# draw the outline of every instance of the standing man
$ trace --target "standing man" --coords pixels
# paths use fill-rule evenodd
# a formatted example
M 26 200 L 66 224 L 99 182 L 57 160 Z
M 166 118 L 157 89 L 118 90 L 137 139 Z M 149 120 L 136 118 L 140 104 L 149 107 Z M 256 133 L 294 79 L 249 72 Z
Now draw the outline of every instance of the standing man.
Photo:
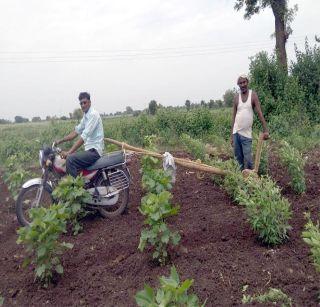
M 253 114 L 253 110 L 255 110 L 263 126 L 263 139 L 269 139 L 269 134 L 265 120 L 261 110 L 261 106 L 256 92 L 248 89 L 248 85 L 249 81 L 247 75 L 242 75 L 238 77 L 237 83 L 240 89 L 240 93 L 234 97 L 233 108 L 233 112 L 231 132 L 231 144 L 234 148 L 234 154 L 240 166 L 241 170 L 246 169 L 253 169 L 252 146 L 252 134 Z
M 96 162 L 102 155 L 104 147 L 104 134 L 102 121 L 100 115 L 91 105 L 90 94 L 86 92 L 80 92 L 79 97 L 80 105 L 84 115 L 79 125 L 76 126 L 74 131 L 60 140 L 56 141 L 55 144 L 57 145 L 61 143 L 75 139 L 79 135 L 81 136 L 68 152 L 62 151 L 61 156 L 66 159 L 66 167 L 67 173 L 74 177 L 76 177 L 81 169 L 87 168 Z M 86 151 L 76 152 L 77 150 L 83 143 Z

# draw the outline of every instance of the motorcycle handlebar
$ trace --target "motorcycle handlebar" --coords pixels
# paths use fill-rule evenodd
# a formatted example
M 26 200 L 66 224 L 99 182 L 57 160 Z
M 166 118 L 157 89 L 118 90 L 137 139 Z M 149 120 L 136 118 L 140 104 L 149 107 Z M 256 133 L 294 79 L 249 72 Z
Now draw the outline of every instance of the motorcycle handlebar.
M 62 151 L 61 148 L 60 148 L 55 145 L 57 145 L 54 141 L 52 144 L 52 150 L 58 153 L 59 155 Z

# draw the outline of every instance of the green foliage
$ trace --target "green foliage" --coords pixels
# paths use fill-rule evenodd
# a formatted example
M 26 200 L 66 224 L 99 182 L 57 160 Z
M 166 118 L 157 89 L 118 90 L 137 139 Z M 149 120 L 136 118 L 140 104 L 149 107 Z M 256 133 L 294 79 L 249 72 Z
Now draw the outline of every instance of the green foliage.
M 259 303 L 271 303 L 276 304 L 281 303 L 281 307 L 291 307 L 292 305 L 292 299 L 287 295 L 279 289 L 273 288 L 269 288 L 268 292 L 264 293 L 265 294 L 253 295 L 245 295 L 244 293 L 242 300 L 242 304 Z
M 59 235 L 66 231 L 66 221 L 69 217 L 68 209 L 64 206 L 59 204 L 46 208 L 42 207 L 34 208 L 29 211 L 30 217 L 32 221 L 29 226 L 19 228 L 18 233 L 19 236 L 17 242 L 19 244 L 24 244 L 29 255 L 25 260 L 23 265 L 25 266 L 31 263 L 35 265 L 35 278 L 40 280 L 46 287 L 53 277 L 53 272 L 57 272 L 59 274 L 63 274 L 63 268 L 60 262 L 59 257 L 65 249 L 69 249 L 73 247 L 71 243 L 59 242 Z
M 150 170 L 143 172 L 142 179 L 142 186 L 143 188 L 151 193 L 160 193 L 163 191 L 167 190 L 171 190 L 172 186 L 171 182 L 172 178 L 170 174 L 162 169 L 150 169 Z M 147 158 L 151 158 L 153 157 L 149 157 Z
M 305 101 L 305 106 L 309 116 L 311 120 L 315 122 L 320 123 L 320 69 L 320 47 L 316 45 L 313 47 L 309 46 L 307 39 L 305 45 L 305 52 L 299 51 L 296 47 L 296 56 L 297 60 L 295 64 L 294 61 L 291 66 L 292 75 L 297 78 L 299 83 L 304 90 L 306 98 Z
M 207 158 L 206 153 L 206 148 L 204 143 L 200 140 L 192 138 L 188 135 L 186 134 L 182 134 L 181 137 L 181 141 L 188 151 L 191 152 L 194 157 L 203 161 Z
M 1 307 L 4 303 L 4 296 L 3 298 L 0 294 L 0 305 Z
M 242 191 L 246 191 L 246 185 L 241 172 L 239 165 L 236 160 L 229 160 L 229 161 L 222 163 L 221 162 L 221 167 L 226 170 L 230 171 L 230 174 L 224 177 L 222 183 L 226 191 L 231 197 L 234 201 L 238 201 L 237 197 Z
M 286 141 L 282 141 L 279 148 L 279 152 L 280 162 L 286 167 L 291 178 L 291 185 L 293 189 L 296 193 L 300 194 L 306 191 L 305 176 L 304 169 L 305 161 L 299 151 L 293 147 L 289 145 Z
M 276 185 L 269 177 L 261 177 L 259 181 L 253 177 L 249 177 L 246 181 L 246 189 L 240 191 L 236 198 L 237 201 L 245 206 L 249 222 L 253 230 L 258 233 L 259 238 L 265 243 L 269 245 L 274 245 L 279 244 L 288 238 L 288 232 L 291 228 L 289 221 L 292 215 L 292 213 L 289 202 L 284 198 L 281 195 L 280 189 Z
M 84 189 L 84 179 L 80 176 L 73 178 L 72 176 L 68 176 L 59 181 L 58 185 L 53 192 L 53 197 L 59 200 L 59 202 L 65 205 L 67 209 L 71 223 L 73 226 L 74 235 L 78 234 L 82 227 L 79 222 L 79 219 L 85 216 L 86 212 L 83 205 L 89 197 L 89 192 Z
M 234 98 L 237 93 L 237 91 L 234 87 L 233 89 L 230 89 L 226 90 L 225 94 L 223 96 L 223 100 L 226 107 L 232 107 L 233 105 Z
M 310 47 L 306 40 L 305 49 L 305 53 L 296 49 L 296 55 L 297 61 L 291 63 L 290 69 L 292 74 L 288 76 L 277 59 L 276 54 L 269 56 L 266 52 L 261 52 L 251 59 L 250 68 L 250 79 L 251 87 L 256 90 L 260 99 L 264 115 L 269 123 L 271 134 L 276 133 L 283 137 L 290 134 L 294 131 L 300 132 L 301 128 L 308 124 L 309 119 L 313 122 L 319 123 L 320 113 L 320 92 L 319 88 L 320 80 L 320 49 L 318 46 Z
M 14 155 L 9 156 L 5 163 L 4 174 L 4 180 L 7 185 L 9 190 L 11 194 L 15 201 L 17 199 L 20 189 L 22 185 L 26 180 L 27 178 L 31 178 L 32 177 L 32 173 L 28 171 L 27 171 L 23 168 L 22 163 L 24 163 L 30 159 L 30 155 L 22 153 L 18 153 Z
M 262 107 L 265 118 L 269 120 L 271 115 L 276 115 L 285 114 L 286 116 L 293 111 L 297 111 L 301 113 L 304 109 L 304 93 L 303 88 L 299 86 L 298 82 L 296 77 L 287 75 L 282 66 L 278 61 L 275 55 L 268 56 L 267 52 L 260 52 L 255 57 L 251 58 L 250 71 L 251 78 L 250 79 L 251 87 L 257 91 Z
M 320 235 L 319 220 L 315 225 L 312 221 L 310 217 L 310 213 L 306 213 L 305 216 L 307 218 L 307 222 L 302 233 L 302 235 L 303 241 L 309 245 L 311 249 L 311 254 L 313 259 L 314 265 L 317 271 L 320 272 Z
M 151 100 L 149 104 L 148 109 L 150 115 L 155 115 L 157 111 L 158 106 L 156 101 L 155 100 Z
M 184 280 L 186 281 L 181 282 L 178 274 L 175 267 L 173 266 L 169 277 L 163 276 L 159 278 L 160 282 L 160 288 L 155 291 L 149 285 L 145 285 L 143 290 L 138 292 L 135 297 L 137 305 L 141 307 L 168 307 L 172 306 L 187 307 L 199 307 L 200 303 L 198 297 L 194 294 L 190 295 L 187 293 L 189 289 L 192 285 L 194 281 L 189 279 Z M 201 306 L 205 306 L 204 302 Z
M 18 196 L 19 192 L 20 189 L 22 185 L 26 180 L 26 179 L 31 177 L 31 173 L 22 169 L 21 166 L 11 173 L 6 173 L 5 176 L 4 180 L 7 185 L 10 192 L 14 200 L 16 200 Z
M 160 160 L 151 156 L 144 156 L 142 159 L 142 186 L 147 191 L 147 195 L 142 198 L 139 210 L 146 218 L 144 223 L 149 226 L 141 231 L 140 241 L 138 247 L 140 251 L 144 250 L 147 243 L 151 244 L 154 249 L 153 258 L 158 260 L 161 266 L 165 264 L 168 256 L 167 247 L 170 244 L 177 245 L 180 240 L 180 236 L 178 232 L 172 232 L 165 222 L 165 219 L 171 216 L 178 214 L 179 210 L 178 206 L 173 207 L 170 201 L 172 197 L 171 193 L 167 191 L 172 188 L 171 182 L 172 178 L 170 174 L 159 168 L 160 166 Z M 144 140 L 147 149 L 156 151 L 154 143 L 156 138 L 153 134 L 152 136 L 146 136 Z
M 288 236 L 288 232 L 291 228 L 289 221 L 292 214 L 289 202 L 281 196 L 280 190 L 272 180 L 268 176 L 263 176 L 258 179 L 253 175 L 246 179 L 244 179 L 236 161 L 230 160 L 224 162 L 216 160 L 213 165 L 229 171 L 230 173 L 222 178 L 214 178 L 215 182 L 222 185 L 226 191 L 232 198 L 232 199 L 245 207 L 248 220 L 252 228 L 258 235 L 261 241 L 269 245 L 281 244 Z
M 161 265 L 164 265 L 168 256 L 167 251 L 167 245 L 171 244 L 176 245 L 179 243 L 180 239 L 179 233 L 170 231 L 164 220 L 169 217 L 178 214 L 179 210 L 178 206 L 173 207 L 170 202 L 172 196 L 170 192 L 166 191 L 163 191 L 158 194 L 149 193 L 144 197 L 142 198 L 139 210 L 146 218 L 144 222 L 149 228 L 142 230 L 138 249 L 143 251 L 147 243 L 150 243 L 155 249 L 153 254 L 153 258 L 158 260 Z

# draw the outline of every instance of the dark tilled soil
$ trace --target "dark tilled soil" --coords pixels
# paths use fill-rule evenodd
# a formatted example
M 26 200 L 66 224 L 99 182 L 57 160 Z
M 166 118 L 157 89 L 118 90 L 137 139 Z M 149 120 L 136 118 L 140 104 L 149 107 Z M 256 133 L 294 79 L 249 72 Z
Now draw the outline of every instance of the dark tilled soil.
M 220 306 L 241 305 L 242 289 L 243 285 L 249 285 L 247 292 L 251 294 L 266 291 L 269 287 L 280 288 L 293 299 L 295 306 L 314 306 L 318 304 L 317 299 L 320 279 L 313 266 L 309 254 L 309 249 L 300 238 L 304 223 L 303 212 L 310 209 L 314 217 L 319 210 L 320 180 L 320 149 L 310 152 L 306 166 L 308 193 L 297 197 L 288 185 L 289 179 L 284 168 L 279 165 L 276 156 L 270 156 L 270 173 L 283 189 L 283 193 L 291 202 L 293 211 L 292 228 L 289 242 L 278 247 L 269 248 L 260 244 L 246 221 L 244 210 L 232 202 L 223 190 L 214 184 L 209 176 L 199 180 L 194 172 L 178 167 L 177 181 L 173 189 L 174 203 L 181 204 L 181 211 L 178 216 L 170 218 L 171 227 L 180 231 L 182 238 L 180 245 L 171 251 L 171 263 L 175 265 L 182 279 L 194 278 L 193 291 L 204 301 L 207 297 L 207 306 Z M 25 269 L 21 268 L 24 252 L 23 247 L 16 244 L 16 231 L 18 226 L 15 216 L 10 209 L 13 205 L 6 187 L 0 180 L 1 215 L 0 220 L 0 293 L 5 299 L 4 306 L 131 306 L 135 306 L 134 295 L 146 283 L 158 285 L 158 275 L 169 275 L 170 264 L 164 267 L 158 267 L 151 260 L 151 252 L 140 253 L 137 249 L 143 218 L 138 210 L 142 193 L 140 185 L 139 162 L 136 158 L 130 166 L 132 177 L 129 208 L 126 214 L 111 220 L 102 219 L 98 215 L 85 219 L 83 232 L 77 236 L 67 235 L 62 240 L 74 243 L 74 248 L 63 255 L 62 262 L 65 272 L 47 289 L 41 288 L 39 284 L 34 282 L 34 275 L 30 268 Z

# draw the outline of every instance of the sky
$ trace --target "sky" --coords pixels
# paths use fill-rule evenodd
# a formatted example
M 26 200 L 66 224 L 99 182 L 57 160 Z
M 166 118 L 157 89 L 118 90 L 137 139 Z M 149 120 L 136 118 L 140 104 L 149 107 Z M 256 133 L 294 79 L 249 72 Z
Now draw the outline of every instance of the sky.
M 243 19 L 244 11 L 237 12 L 233 9 L 235 0 L 119 0 L 115 1 L 103 0 L 28 0 L 0 0 L 1 15 L 0 24 L 1 31 L 0 42 L 0 90 L 2 94 L 2 104 L 0 118 L 13 120 L 16 115 L 31 118 L 35 116 L 60 116 L 67 115 L 79 106 L 77 98 L 80 91 L 90 91 L 92 104 L 100 113 L 112 113 L 125 110 L 127 105 L 136 110 L 146 108 L 152 99 L 165 106 L 174 105 L 183 105 L 188 98 L 192 102 L 208 101 L 212 99 L 221 99 L 226 90 L 235 87 L 238 75 L 249 72 L 250 57 L 263 50 L 271 53 L 276 41 L 270 37 L 274 30 L 274 19 L 271 9 L 267 9 L 248 20 Z M 294 60 L 294 43 L 303 51 L 305 36 L 313 45 L 315 34 L 320 34 L 319 10 L 320 12 L 320 0 L 290 0 L 288 5 L 298 4 L 298 12 L 292 24 L 293 34 L 288 40 L 287 49 L 289 60 Z

